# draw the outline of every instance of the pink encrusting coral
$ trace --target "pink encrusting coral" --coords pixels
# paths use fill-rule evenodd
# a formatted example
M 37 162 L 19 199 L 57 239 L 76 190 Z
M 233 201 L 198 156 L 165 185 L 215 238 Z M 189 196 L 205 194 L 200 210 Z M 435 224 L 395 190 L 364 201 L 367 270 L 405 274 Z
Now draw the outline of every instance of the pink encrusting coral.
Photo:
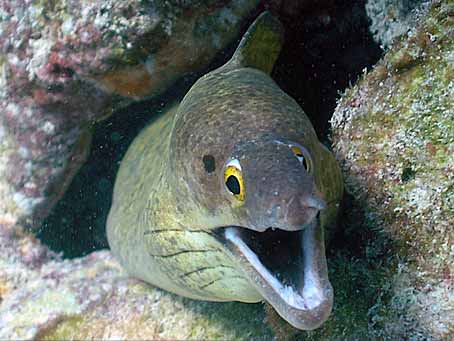
M 62 194 L 85 159 L 90 145 L 92 123 L 109 115 L 116 108 L 129 102 L 158 94 L 170 86 L 178 77 L 206 66 L 219 51 L 238 36 L 242 20 L 257 6 L 258 0 L 209 1 L 204 3 L 197 1 L 174 2 L 164 1 L 103 1 L 65 0 L 48 2 L 44 1 L 0 1 L 0 225 L 10 226 L 19 221 L 35 227 Z

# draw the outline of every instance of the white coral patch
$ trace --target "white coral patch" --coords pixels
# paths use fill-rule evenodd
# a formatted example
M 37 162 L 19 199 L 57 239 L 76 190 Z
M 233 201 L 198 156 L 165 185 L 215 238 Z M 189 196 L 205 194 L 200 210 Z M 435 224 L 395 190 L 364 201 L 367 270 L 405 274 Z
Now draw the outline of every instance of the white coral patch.
M 30 156 L 29 150 L 25 147 L 22 146 L 18 148 L 18 154 L 24 159 L 25 159 L 29 158 L 29 154 Z
M 47 63 L 49 55 L 50 55 L 53 44 L 52 40 L 42 39 L 37 39 L 35 40 L 30 40 L 29 45 L 32 51 L 33 56 L 30 61 L 26 68 L 29 76 L 29 80 L 32 81 L 36 78 L 37 72 L 42 67 Z
M 41 129 L 46 133 L 46 134 L 51 135 L 55 133 L 55 126 L 52 122 L 48 121 L 46 121 L 43 125 Z
M 7 83 L 7 76 L 8 72 L 7 65 L 6 63 L 2 63 L 0 66 L 0 96 L 3 98 L 7 97 L 7 91 L 6 93 Z M 0 33 L 1 35 L 1 31 Z
M 64 36 L 69 35 L 73 32 L 74 28 L 74 22 L 72 17 L 70 17 L 64 21 L 61 26 L 61 30 Z
M 428 186 L 424 184 L 417 178 L 415 188 L 409 191 L 408 196 L 408 201 L 410 206 L 414 209 L 416 214 L 421 214 L 434 207 L 434 194 L 436 194 L 432 187 L 433 186 Z
M 12 116 L 16 116 L 18 115 L 20 111 L 19 106 L 13 103 L 8 103 L 8 105 L 6 107 L 6 111 L 9 112 Z
M 24 214 L 28 215 L 32 213 L 33 212 L 33 208 L 43 201 L 43 198 L 31 198 L 24 195 L 23 193 L 18 192 L 13 195 L 13 199 L 16 204 Z

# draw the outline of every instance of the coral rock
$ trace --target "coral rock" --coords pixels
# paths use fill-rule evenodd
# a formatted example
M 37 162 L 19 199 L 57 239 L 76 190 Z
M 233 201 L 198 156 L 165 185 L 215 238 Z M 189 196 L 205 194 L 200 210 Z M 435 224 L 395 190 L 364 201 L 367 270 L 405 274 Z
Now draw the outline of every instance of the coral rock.
M 347 188 L 361 203 L 368 216 L 373 229 L 380 236 L 387 236 L 394 241 L 395 263 L 394 274 L 383 288 L 379 299 L 369 312 L 371 325 L 376 336 L 390 336 L 395 338 L 450 339 L 454 337 L 454 166 L 454 26 L 454 1 L 433 1 L 426 17 L 418 18 L 418 27 L 394 44 L 378 65 L 355 86 L 344 94 L 332 119 L 334 148 L 343 165 Z M 383 259 L 376 259 L 377 266 Z
M 404 34 L 405 34 L 414 27 L 417 21 L 417 16 L 422 16 L 426 11 L 427 5 L 431 2 L 427 0 L 368 0 L 366 3 L 366 10 L 371 20 L 371 24 L 370 29 L 376 41 L 381 44 L 386 50 L 390 47 L 395 39 Z
M 86 157 L 90 144 L 92 123 L 107 116 L 117 107 L 138 99 L 159 94 L 171 85 L 178 77 L 206 66 L 216 54 L 239 35 L 242 21 L 258 4 L 259 0 L 206 1 L 126 1 L 65 1 L 39 2 L 28 0 L 2 1 L 0 8 L 0 224 L 14 224 L 19 221 L 34 226 L 38 224 L 62 194 Z
M 270 338 L 272 334 L 265 324 L 261 304 L 252 305 L 236 303 L 213 303 L 188 300 L 168 293 L 131 278 L 126 274 L 108 251 L 97 251 L 81 259 L 65 260 L 50 252 L 35 239 L 17 228 L 13 231 L 0 230 L 0 246 L 2 250 L 0 257 L 0 339 L 121 339 L 216 339 L 246 339 L 251 337 Z

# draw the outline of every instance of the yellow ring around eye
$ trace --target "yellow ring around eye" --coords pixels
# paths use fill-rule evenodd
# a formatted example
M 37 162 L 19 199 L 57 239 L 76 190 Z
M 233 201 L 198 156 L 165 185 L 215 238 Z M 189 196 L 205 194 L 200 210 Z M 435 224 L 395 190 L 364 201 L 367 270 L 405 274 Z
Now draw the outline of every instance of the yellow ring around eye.
M 244 182 L 241 170 L 234 166 L 227 166 L 224 172 L 224 182 L 229 191 L 234 197 L 240 201 L 244 201 L 245 199 Z
M 303 165 L 307 172 L 310 172 L 311 170 L 311 162 L 309 158 L 305 156 L 303 152 L 299 147 L 295 146 L 291 146 L 290 148 L 294 154 Z
M 292 146 L 291 149 L 295 156 L 303 156 L 303 154 L 301 150 L 301 149 L 296 146 Z

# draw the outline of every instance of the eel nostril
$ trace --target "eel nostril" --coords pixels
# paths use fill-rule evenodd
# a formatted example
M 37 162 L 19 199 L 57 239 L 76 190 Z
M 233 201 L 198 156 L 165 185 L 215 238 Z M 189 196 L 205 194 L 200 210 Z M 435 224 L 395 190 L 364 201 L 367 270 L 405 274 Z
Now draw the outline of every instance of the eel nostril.
M 321 210 L 326 209 L 327 206 L 324 200 L 318 197 L 314 196 L 310 196 L 306 197 L 303 197 L 300 201 L 303 207 L 316 208 L 314 209 Z

